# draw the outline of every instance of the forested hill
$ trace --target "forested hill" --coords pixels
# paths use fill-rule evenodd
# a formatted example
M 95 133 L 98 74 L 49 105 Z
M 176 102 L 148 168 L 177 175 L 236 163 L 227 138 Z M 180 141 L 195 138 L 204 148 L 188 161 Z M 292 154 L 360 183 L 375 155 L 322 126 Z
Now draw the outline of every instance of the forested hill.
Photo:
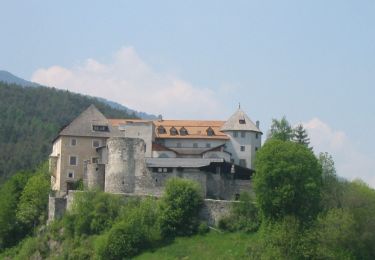
M 16 85 L 10 85 L 0 81 L 0 183 L 15 172 L 24 169 L 32 168 L 41 162 L 47 159 L 51 149 L 51 143 L 63 126 L 67 124 L 91 104 L 93 104 L 104 114 L 109 117 L 116 118 L 134 118 L 135 114 L 130 114 L 124 111 L 115 109 L 94 98 L 57 89 L 44 87 L 26 88 Z

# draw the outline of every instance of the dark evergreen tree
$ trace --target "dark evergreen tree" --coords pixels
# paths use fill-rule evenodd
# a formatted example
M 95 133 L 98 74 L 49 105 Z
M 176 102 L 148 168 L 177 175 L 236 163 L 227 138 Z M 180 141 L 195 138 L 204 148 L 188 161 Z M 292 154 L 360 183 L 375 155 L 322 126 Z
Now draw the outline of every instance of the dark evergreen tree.
M 299 124 L 298 126 L 293 129 L 293 141 L 297 143 L 301 144 L 309 148 L 310 140 L 310 139 L 308 136 L 306 129 L 305 130 L 302 124 Z M 311 147 L 310 149 L 312 149 Z

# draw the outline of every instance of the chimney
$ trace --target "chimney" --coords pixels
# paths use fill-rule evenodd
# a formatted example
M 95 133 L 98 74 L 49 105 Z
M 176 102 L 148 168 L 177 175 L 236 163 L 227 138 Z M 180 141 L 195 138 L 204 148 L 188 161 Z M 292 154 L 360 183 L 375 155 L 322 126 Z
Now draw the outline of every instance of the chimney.
M 160 115 L 162 114 L 158 115 L 158 121 L 163 121 L 162 115 Z
M 256 124 L 256 126 L 259 130 L 260 123 L 257 119 Z

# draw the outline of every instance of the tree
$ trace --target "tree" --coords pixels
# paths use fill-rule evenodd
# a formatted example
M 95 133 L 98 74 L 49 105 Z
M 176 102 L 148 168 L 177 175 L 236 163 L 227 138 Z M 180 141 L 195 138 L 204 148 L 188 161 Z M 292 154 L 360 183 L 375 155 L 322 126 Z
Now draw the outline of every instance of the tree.
M 289 215 L 295 216 L 303 222 L 313 219 L 319 211 L 320 207 L 320 189 L 322 181 L 322 177 L 321 168 L 317 160 L 312 151 L 305 147 L 290 141 L 281 141 L 276 139 L 272 139 L 267 141 L 263 147 L 258 152 L 255 162 L 254 191 L 255 189 L 257 203 L 263 218 L 267 220 L 277 220 Z
M 19 203 L 18 204 L 16 216 L 18 221 L 22 223 L 30 230 L 37 225 L 45 221 L 47 216 L 48 200 L 48 196 L 50 189 L 50 177 L 48 173 L 47 167 L 48 167 L 46 162 L 37 172 L 36 174 L 29 179 L 25 187 L 22 192 Z
M 345 182 L 341 180 L 337 177 L 334 162 L 332 156 L 326 152 L 324 153 L 320 153 L 318 159 L 320 164 L 322 168 L 322 177 L 321 204 L 323 209 L 328 210 L 332 208 L 336 208 L 341 207 L 343 199 L 343 194 L 344 190 Z
M 18 243 L 20 239 L 24 236 L 24 230 L 22 226 L 17 222 L 16 215 L 17 204 L 18 204 L 20 197 L 30 175 L 30 173 L 24 172 L 19 172 L 11 177 L 8 181 L 3 184 L 0 189 L 0 251 L 7 247 L 13 246 Z
M 302 124 L 300 124 L 298 125 L 293 130 L 293 141 L 297 143 L 301 144 L 309 148 L 310 140 L 308 137 L 307 131 L 304 128 Z
M 288 121 L 287 122 L 285 115 L 281 120 L 273 119 L 272 118 L 272 123 L 270 131 L 268 135 L 268 138 L 276 139 L 284 141 L 288 141 L 292 140 L 293 136 L 293 130 L 291 126 Z
M 198 217 L 199 209 L 203 201 L 200 189 L 197 183 L 190 180 L 178 178 L 170 178 L 167 182 L 164 195 L 160 202 L 160 223 L 161 231 L 164 237 L 173 237 L 177 235 L 190 235 L 197 231 L 198 225 L 199 224 Z

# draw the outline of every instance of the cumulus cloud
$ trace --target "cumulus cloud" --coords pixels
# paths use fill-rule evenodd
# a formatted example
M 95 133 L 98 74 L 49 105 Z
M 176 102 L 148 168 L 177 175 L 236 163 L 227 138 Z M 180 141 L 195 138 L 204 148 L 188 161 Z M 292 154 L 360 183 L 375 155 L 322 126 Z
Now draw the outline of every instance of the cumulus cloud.
M 114 54 L 113 59 L 108 63 L 102 63 L 94 59 L 88 59 L 78 66 L 70 68 L 66 68 L 59 66 L 54 66 L 47 68 L 41 68 L 34 72 L 31 80 L 40 84 L 85 94 L 102 97 L 119 103 L 133 109 L 155 114 L 161 114 L 169 118 L 197 118 L 197 116 L 203 118 L 220 116 L 220 109 L 218 98 L 214 92 L 208 88 L 194 86 L 188 82 L 170 73 L 165 73 L 156 71 L 142 60 L 133 47 L 124 47 Z
M 311 144 L 316 152 L 329 152 L 334 158 L 338 175 L 351 180 L 358 178 L 368 183 L 370 186 L 375 187 L 375 161 L 371 158 L 372 156 L 364 153 L 351 141 L 343 131 L 332 129 L 329 125 L 317 118 L 314 118 L 303 124 L 309 134 L 311 140 Z

